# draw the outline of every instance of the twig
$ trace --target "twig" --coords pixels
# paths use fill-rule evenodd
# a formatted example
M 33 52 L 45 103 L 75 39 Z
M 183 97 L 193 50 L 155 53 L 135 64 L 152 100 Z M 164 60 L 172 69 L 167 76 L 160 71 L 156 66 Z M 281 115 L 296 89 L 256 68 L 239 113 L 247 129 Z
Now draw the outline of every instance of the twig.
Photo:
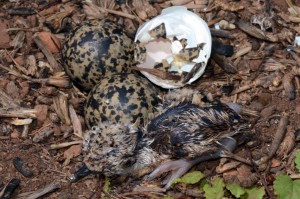
M 122 197 L 133 196 L 146 196 L 150 198 L 158 199 L 162 197 L 163 196 L 165 195 L 160 193 L 144 192 L 127 192 L 129 193 L 125 193 L 121 195 Z M 159 196 L 154 196 L 157 195 Z
M 35 28 L 9 28 L 5 30 L 8 31 L 24 31 L 33 32 L 37 32 L 41 31 L 41 28 L 37 27 L 33 27 Z
M 131 19 L 131 20 L 136 19 L 136 16 L 126 13 L 119 11 L 109 9 L 105 8 L 105 12 L 106 11 L 111 14 L 117 15 L 123 17 Z
M 252 161 L 250 160 L 248 160 L 244 158 L 232 153 L 232 152 L 225 150 L 223 151 L 222 152 L 221 158 L 222 157 L 224 157 L 233 159 L 237 161 L 241 162 L 250 166 L 252 166 Z
M 279 40 L 278 36 L 274 35 L 270 33 L 265 32 L 257 28 L 251 24 L 245 21 L 240 20 L 237 24 L 237 25 L 241 30 L 250 35 L 258 39 L 264 40 L 272 42 L 278 42 Z
M 17 199 L 35 199 L 40 197 L 44 195 L 57 189 L 61 188 L 61 185 L 57 182 L 52 182 L 51 184 L 47 185 L 43 188 L 37 190 L 33 192 L 19 194 L 17 197 Z
M 263 86 L 265 87 L 271 84 L 273 80 L 277 75 L 278 74 L 274 73 L 273 74 L 266 76 L 258 78 L 252 82 L 249 83 L 244 86 L 241 87 L 233 92 L 232 91 L 232 95 L 237 94 L 244 91 L 248 90 L 252 88 L 255 88 L 257 86 Z
M 228 59 L 224 56 L 222 55 L 214 54 L 213 56 L 213 60 L 223 69 L 228 73 L 231 74 L 237 73 L 237 69 L 235 68 L 233 63 Z
M 266 182 L 265 177 L 264 179 L 260 172 L 258 168 L 256 163 L 253 160 L 251 152 L 249 150 L 248 154 L 250 154 L 250 158 L 252 161 L 252 167 L 255 171 L 256 175 L 257 174 L 261 181 L 270 199 L 275 199 L 274 195 L 269 188 Z
M 27 79 L 27 80 L 32 78 L 29 77 L 29 76 L 22 74 L 21 74 L 17 71 L 4 66 L 0 64 L 0 68 L 1 68 L 5 70 L 11 74 L 17 76 L 17 77 L 21 77 Z
M 288 114 L 284 112 L 285 113 L 283 113 L 278 126 L 277 129 L 277 130 L 273 138 L 273 139 L 268 156 L 267 160 L 268 160 L 272 159 L 275 154 L 276 154 L 277 150 L 279 147 L 283 139 L 284 138 L 288 123 L 289 123 L 289 118 Z
M 216 37 L 220 37 L 224 38 L 233 39 L 234 37 L 232 33 L 226 30 L 222 30 L 210 29 L 211 35 Z
M 0 108 L 0 118 L 3 117 L 13 117 L 26 118 L 30 117 L 31 118 L 36 118 L 36 110 L 34 109 L 17 108 L 12 109 Z
M 50 85 L 62 88 L 67 88 L 71 86 L 71 84 L 68 76 L 64 75 L 58 76 L 52 76 L 48 78 L 40 79 L 31 78 L 30 76 L 23 74 L 22 74 L 17 71 L 4 66 L 0 64 L 0 68 L 1 68 L 5 70 L 11 74 L 16 76 L 19 77 L 23 78 L 31 82 L 43 84 Z
M 59 149 L 64 148 L 69 146 L 78 144 L 82 144 L 82 141 L 80 140 L 76 141 L 68 142 L 58 144 L 54 144 L 50 145 L 50 149 Z

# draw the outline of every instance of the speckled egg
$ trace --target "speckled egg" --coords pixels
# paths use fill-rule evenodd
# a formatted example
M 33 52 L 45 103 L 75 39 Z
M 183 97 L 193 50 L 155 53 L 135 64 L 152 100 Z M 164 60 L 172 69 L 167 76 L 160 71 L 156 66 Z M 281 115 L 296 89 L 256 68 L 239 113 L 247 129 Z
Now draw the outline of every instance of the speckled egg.
M 138 124 L 143 124 L 148 114 L 154 111 L 154 107 L 158 102 L 157 94 L 154 86 L 144 78 L 134 74 L 116 74 L 118 75 L 107 76 L 102 79 L 101 82 L 92 89 L 89 94 L 85 108 L 85 121 L 88 127 L 97 126 L 104 122 L 115 123 L 127 123 L 129 122 Z
M 63 45 L 62 54 L 62 58 L 66 72 L 77 86 L 82 89 L 88 91 L 95 85 L 100 82 L 104 75 L 111 75 L 117 73 L 129 72 L 132 58 L 133 47 L 132 46 L 132 40 L 127 36 L 123 30 L 123 28 L 108 20 L 91 20 L 77 26 L 72 32 L 71 30 Z

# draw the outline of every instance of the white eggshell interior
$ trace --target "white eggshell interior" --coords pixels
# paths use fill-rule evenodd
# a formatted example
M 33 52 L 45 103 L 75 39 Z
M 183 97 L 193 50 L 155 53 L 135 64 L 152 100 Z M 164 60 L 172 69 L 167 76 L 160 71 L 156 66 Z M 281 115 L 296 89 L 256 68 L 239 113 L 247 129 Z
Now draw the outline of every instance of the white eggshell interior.
M 186 48 L 193 48 L 202 43 L 205 43 L 203 50 L 201 50 L 198 57 L 192 60 L 192 62 L 180 67 L 176 66 L 172 66 L 168 71 L 189 72 L 196 63 L 203 63 L 201 69 L 186 83 L 190 84 L 199 78 L 204 72 L 206 65 L 211 53 L 211 49 L 212 41 L 210 31 L 205 21 L 194 13 L 189 11 L 184 6 L 175 6 L 164 9 L 160 15 L 145 23 L 139 28 L 135 37 L 135 42 L 139 41 L 145 44 L 147 56 L 144 63 L 137 65 L 139 67 L 153 68 L 155 64 L 160 62 L 165 58 L 170 64 L 173 60 L 173 54 L 177 54 L 183 47 L 179 41 L 171 41 L 175 35 L 179 40 L 183 38 L 187 39 L 187 44 Z M 171 80 L 163 80 L 144 71 L 141 72 L 151 81 L 157 85 L 166 88 L 176 88 L 184 86 L 181 82 L 175 82 Z M 153 38 L 149 35 L 149 31 L 162 24 L 164 22 L 168 39 L 162 39 Z

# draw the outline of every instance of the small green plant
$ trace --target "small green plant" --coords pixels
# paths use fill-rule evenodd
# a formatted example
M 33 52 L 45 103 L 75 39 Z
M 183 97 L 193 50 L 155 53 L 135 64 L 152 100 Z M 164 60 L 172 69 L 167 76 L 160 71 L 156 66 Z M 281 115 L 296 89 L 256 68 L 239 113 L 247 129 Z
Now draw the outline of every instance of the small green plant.
M 230 195 L 236 197 L 234 198 L 251 199 L 262 199 L 265 194 L 265 191 L 263 187 L 255 188 L 257 187 L 248 188 L 244 188 L 239 185 L 235 183 L 229 184 L 225 184 L 222 178 L 217 178 L 213 180 L 210 180 L 204 179 L 204 175 L 202 172 L 198 171 L 193 171 L 188 173 L 181 178 L 178 178 L 174 180 L 173 185 L 179 183 L 190 184 L 194 184 L 199 183 L 199 189 L 203 189 L 206 199 L 220 199 L 224 197 L 226 195 Z
M 217 178 L 204 185 L 203 189 L 205 193 L 205 197 L 208 199 L 222 199 L 224 195 L 224 190 L 225 184 L 221 178 Z
M 275 182 L 274 180 L 274 190 L 279 199 L 298 199 L 300 195 L 300 180 L 294 180 L 294 181 L 287 175 L 279 175 L 276 178 Z
M 273 186 L 275 194 L 278 196 L 278 199 L 298 199 L 300 195 L 300 181 L 299 179 L 295 180 L 292 180 L 290 176 L 286 175 L 277 175 Z M 296 168 L 297 168 L 300 173 L 300 152 L 297 152 L 295 159 Z
M 296 168 L 297 168 L 300 173 L 300 151 L 298 152 L 297 153 L 295 159 Z
M 174 179 L 173 183 L 171 184 L 174 185 L 178 183 L 191 184 L 193 184 L 198 183 L 200 180 L 204 178 L 204 174 L 202 172 L 198 171 L 194 171 L 190 172 L 186 174 L 181 178 L 178 178 Z
M 111 183 L 109 178 L 107 176 L 105 179 L 105 183 L 103 189 L 104 192 L 109 193 L 111 189 Z

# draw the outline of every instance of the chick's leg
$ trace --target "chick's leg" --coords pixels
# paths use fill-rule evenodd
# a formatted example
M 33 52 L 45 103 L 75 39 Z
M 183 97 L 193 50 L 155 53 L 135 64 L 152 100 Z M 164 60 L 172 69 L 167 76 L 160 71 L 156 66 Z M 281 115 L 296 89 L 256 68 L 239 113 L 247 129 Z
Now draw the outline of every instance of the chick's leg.
M 168 175 L 162 182 L 166 189 L 170 188 L 174 179 L 177 178 L 181 177 L 183 175 L 194 166 L 202 162 L 215 159 L 222 157 L 223 151 L 228 151 L 232 152 L 236 147 L 237 144 L 235 139 L 230 137 L 221 140 L 218 144 L 220 144 L 221 148 L 221 149 L 216 152 L 212 154 L 201 156 L 192 160 L 189 161 L 184 159 L 173 161 L 169 161 L 160 165 L 148 176 L 148 180 L 152 180 L 167 172 L 171 172 Z

